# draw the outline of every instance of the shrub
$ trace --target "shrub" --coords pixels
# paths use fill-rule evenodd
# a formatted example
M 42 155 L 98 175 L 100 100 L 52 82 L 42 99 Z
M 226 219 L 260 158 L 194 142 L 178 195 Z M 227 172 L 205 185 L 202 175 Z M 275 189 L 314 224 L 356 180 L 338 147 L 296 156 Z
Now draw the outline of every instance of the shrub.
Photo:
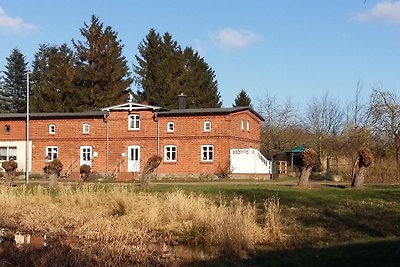
M 84 164 L 80 166 L 80 171 L 81 183 L 87 181 L 89 177 L 89 176 L 91 173 L 91 166 Z
M 56 177 L 59 177 L 61 172 L 63 168 L 63 166 L 62 162 L 58 159 L 57 158 L 55 159 L 46 165 L 43 169 L 46 174 L 54 174 L 58 176 Z

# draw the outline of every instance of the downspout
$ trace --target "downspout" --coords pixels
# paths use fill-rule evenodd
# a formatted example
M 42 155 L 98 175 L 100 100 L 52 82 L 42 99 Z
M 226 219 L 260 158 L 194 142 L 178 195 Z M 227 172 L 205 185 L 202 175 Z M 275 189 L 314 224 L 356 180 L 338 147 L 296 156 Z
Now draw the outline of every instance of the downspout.
M 157 111 L 154 112 L 154 116 L 153 118 L 155 122 L 156 120 L 157 124 L 157 139 L 156 143 L 157 149 L 157 154 L 159 157 L 160 153 L 160 125 L 159 120 L 157 115 Z M 156 173 L 158 176 L 158 166 L 156 169 Z
M 154 119 L 157 123 L 157 155 L 160 155 L 160 128 L 159 121 L 156 111 L 154 114 Z
M 104 118 L 103 120 L 106 124 L 106 174 L 105 172 L 106 178 L 109 174 L 109 133 L 108 116 L 110 114 L 104 114 Z

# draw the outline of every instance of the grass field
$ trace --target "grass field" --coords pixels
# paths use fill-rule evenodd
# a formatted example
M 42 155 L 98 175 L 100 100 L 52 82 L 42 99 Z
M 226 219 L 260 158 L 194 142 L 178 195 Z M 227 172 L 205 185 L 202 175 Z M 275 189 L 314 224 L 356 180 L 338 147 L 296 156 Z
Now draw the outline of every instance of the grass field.
M 117 263 L 126 263 L 129 257 L 134 258 L 133 263 L 141 265 L 180 265 L 235 266 L 397 266 L 400 261 L 400 186 L 370 185 L 358 191 L 342 186 L 316 184 L 306 189 L 288 185 L 276 185 L 266 182 L 239 183 L 204 183 L 176 184 L 169 183 L 152 185 L 145 190 L 134 184 L 120 185 L 102 184 L 79 187 L 60 185 L 58 189 L 50 190 L 38 186 L 9 188 L 0 188 L 0 227 L 33 233 L 48 233 L 55 240 L 73 239 L 69 243 L 55 242 L 54 246 L 72 266 L 78 266 L 82 258 L 91 260 L 84 265 L 111 265 Z M 164 255 L 160 257 L 158 248 L 147 245 L 145 250 L 139 249 L 137 244 L 148 244 L 150 239 L 152 244 L 166 244 L 169 248 L 185 246 L 191 248 L 202 247 L 201 256 L 175 259 Z M 31 259 L 29 263 L 41 259 L 43 267 L 48 262 L 42 259 L 54 257 L 55 251 L 47 248 L 35 251 L 36 258 L 29 249 L 17 252 Z M 7 257 L 3 262 L 19 264 L 23 267 L 23 262 Z M 14 250 L 11 255 L 18 257 Z

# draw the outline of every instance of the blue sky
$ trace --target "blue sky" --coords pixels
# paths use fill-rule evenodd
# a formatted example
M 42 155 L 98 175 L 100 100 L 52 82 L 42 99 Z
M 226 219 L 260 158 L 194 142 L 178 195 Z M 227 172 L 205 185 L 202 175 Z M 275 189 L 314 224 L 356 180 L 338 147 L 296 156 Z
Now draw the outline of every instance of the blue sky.
M 323 0 L 301 1 L 279 0 L 203 0 L 199 1 L 173 0 L 168 1 L 76 0 L 61 1 L 53 0 L 0 0 L 0 70 L 4 70 L 6 59 L 13 48 L 18 47 L 31 64 L 34 54 L 41 43 L 56 44 L 66 43 L 72 47 L 71 39 L 82 40 L 79 31 L 94 13 L 107 26 L 111 26 L 124 45 L 124 53 L 131 67 L 136 63 L 134 57 L 138 52 L 136 48 L 152 27 L 160 33 L 169 32 L 182 47 L 191 46 L 202 55 L 215 72 L 224 106 L 230 107 L 241 88 L 246 90 L 254 102 L 268 95 L 275 96 L 282 101 L 289 97 L 300 106 L 327 93 L 344 103 L 353 97 L 358 81 L 363 83 L 363 93 L 366 99 L 374 86 L 400 93 L 400 1 L 344 0 Z

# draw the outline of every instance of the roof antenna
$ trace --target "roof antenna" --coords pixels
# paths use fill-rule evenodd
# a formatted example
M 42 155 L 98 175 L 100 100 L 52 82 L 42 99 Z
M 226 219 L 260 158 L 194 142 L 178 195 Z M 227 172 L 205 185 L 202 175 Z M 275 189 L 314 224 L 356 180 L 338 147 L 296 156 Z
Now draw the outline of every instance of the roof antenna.
M 129 97 L 128 102 L 131 103 L 133 102 L 133 96 L 130 92 L 129 95 Z

